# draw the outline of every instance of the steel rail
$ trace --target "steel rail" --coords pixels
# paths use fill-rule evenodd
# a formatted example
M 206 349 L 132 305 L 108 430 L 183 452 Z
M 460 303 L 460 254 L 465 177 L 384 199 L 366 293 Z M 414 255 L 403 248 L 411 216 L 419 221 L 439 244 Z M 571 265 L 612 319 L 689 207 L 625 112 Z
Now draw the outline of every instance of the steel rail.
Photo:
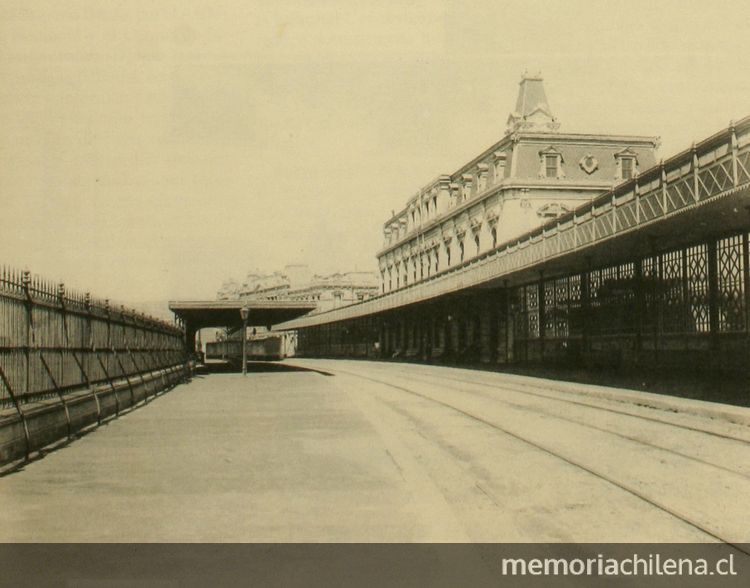
M 567 403 L 639 419 L 712 436 L 723 439 L 750 445 L 750 440 L 700 428 L 651 417 L 613 408 L 587 403 L 582 401 L 562 398 L 522 389 L 532 387 L 528 384 L 518 383 L 499 386 L 482 382 L 473 381 L 469 382 L 459 378 L 441 375 L 438 379 L 472 384 L 483 387 L 495 389 L 501 389 L 560 402 Z M 570 394 L 570 392 L 558 387 L 550 386 L 550 389 L 566 394 Z M 426 376 L 435 378 L 439 376 Z
M 446 402 L 434 398 L 406 387 L 346 370 L 337 369 L 341 372 L 354 377 L 374 382 L 421 398 L 439 405 L 463 415 L 468 418 L 489 427 L 583 471 L 614 486 L 628 493 L 722 543 L 729 545 L 744 554 L 750 556 L 750 549 L 746 545 L 726 539 L 717 531 L 711 529 L 688 516 L 649 496 L 644 492 L 629 484 L 624 483 L 573 458 L 566 456 L 543 444 L 516 433 L 489 420 Z
M 533 414 L 544 415 L 556 419 L 608 434 L 658 450 L 666 452 L 704 465 L 723 470 L 731 474 L 745 478 L 750 480 L 750 475 L 705 460 L 682 452 L 635 437 L 573 418 L 560 415 L 541 408 L 528 406 L 505 399 L 499 398 L 480 392 L 481 397 L 491 401 Z M 445 384 L 435 384 L 429 380 L 407 376 L 398 376 L 401 378 L 417 382 L 428 383 L 449 390 L 456 390 Z M 512 392 L 519 391 L 503 386 L 498 386 L 494 389 Z M 730 439 L 749 445 L 749 441 L 736 438 Z M 621 413 L 627 416 L 638 416 L 627 413 Z M 456 380 L 452 378 L 440 378 L 444 380 Z M 460 381 L 466 384 L 475 384 L 465 381 Z M 592 405 L 584 405 L 591 408 L 597 408 Z M 670 424 L 665 421 L 661 421 L 662 424 Z

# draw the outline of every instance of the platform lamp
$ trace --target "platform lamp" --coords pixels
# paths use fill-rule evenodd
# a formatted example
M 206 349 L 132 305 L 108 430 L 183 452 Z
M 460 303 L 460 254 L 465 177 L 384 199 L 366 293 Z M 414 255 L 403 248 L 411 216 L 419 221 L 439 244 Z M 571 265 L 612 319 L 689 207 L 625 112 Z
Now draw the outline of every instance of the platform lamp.
M 242 372 L 243 376 L 247 376 L 247 353 L 246 355 L 247 347 L 247 322 L 249 314 L 249 309 L 247 306 L 243 306 L 240 310 L 240 314 L 243 322 L 242 337 Z

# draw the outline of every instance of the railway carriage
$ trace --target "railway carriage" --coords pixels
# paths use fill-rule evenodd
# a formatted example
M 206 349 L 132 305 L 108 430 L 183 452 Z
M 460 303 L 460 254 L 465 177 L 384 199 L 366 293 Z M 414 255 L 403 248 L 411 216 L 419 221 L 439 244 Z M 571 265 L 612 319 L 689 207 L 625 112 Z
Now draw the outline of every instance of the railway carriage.
M 247 360 L 252 361 L 275 361 L 283 359 L 286 355 L 286 347 L 283 333 L 254 336 L 247 340 Z M 240 363 L 242 358 L 242 340 L 226 340 L 205 343 L 205 356 L 207 360 L 223 360 L 235 363 Z

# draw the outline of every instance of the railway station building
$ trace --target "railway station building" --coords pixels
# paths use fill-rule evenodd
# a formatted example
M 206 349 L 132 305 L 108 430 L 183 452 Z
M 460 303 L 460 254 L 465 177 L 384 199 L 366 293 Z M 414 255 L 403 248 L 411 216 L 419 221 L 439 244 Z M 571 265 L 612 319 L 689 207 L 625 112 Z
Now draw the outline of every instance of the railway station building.
M 440 176 L 407 201 L 405 208 L 384 222 L 384 246 L 377 256 L 380 273 L 380 293 L 364 302 L 292 320 L 275 327 L 298 332 L 298 356 L 399 358 L 450 363 L 550 363 L 587 366 L 677 368 L 747 373 L 750 365 L 750 116 L 735 122 L 665 160 L 656 161 L 656 137 L 561 133 L 546 98 L 540 76 L 523 76 L 516 107 L 509 117 L 506 135 L 452 174 Z
M 524 74 L 520 82 L 516 106 L 507 119 L 507 131 L 501 139 L 452 173 L 440 175 L 408 200 L 404 208 L 386 221 L 383 228 L 384 247 L 377 255 L 383 294 L 424 280 L 442 269 L 458 265 L 574 209 L 656 163 L 657 137 L 605 135 L 560 132 L 560 124 L 550 109 L 541 76 Z

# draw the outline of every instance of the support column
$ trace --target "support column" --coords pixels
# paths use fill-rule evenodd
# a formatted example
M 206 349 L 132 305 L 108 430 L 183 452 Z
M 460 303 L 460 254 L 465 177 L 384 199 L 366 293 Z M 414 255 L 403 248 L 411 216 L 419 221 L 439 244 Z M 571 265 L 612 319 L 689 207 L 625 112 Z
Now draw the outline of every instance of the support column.
M 428 309 L 427 322 L 427 347 L 425 357 L 426 361 L 431 361 L 436 345 L 436 332 L 435 325 L 436 321 L 434 308 Z
M 514 302 L 513 303 L 514 292 L 506 280 L 504 290 L 504 296 L 501 305 L 501 310 L 505 319 L 504 324 L 505 346 L 505 361 L 510 364 L 515 361 L 515 352 L 514 348 L 515 344 L 514 338 L 515 334 L 515 325 Z
M 539 337 L 539 360 L 544 362 L 545 356 L 546 332 L 547 313 L 545 297 L 545 281 L 541 271 L 538 286 L 538 293 Z
M 707 245 L 708 271 L 709 320 L 710 343 L 711 351 L 711 357 L 720 361 L 718 352 L 719 342 L 718 338 L 719 326 L 719 302 L 718 304 L 719 293 L 717 255 L 717 244 L 716 239 L 712 238 Z
M 590 276 L 591 266 L 590 259 L 587 259 L 587 270 L 582 273 L 580 277 L 581 291 L 582 341 L 582 352 L 584 364 L 587 364 L 590 360 L 590 333 L 591 323 L 590 314 L 591 310 L 590 301 Z
M 743 252 L 742 252 L 744 263 L 743 282 L 744 280 L 744 311 L 746 330 L 745 328 L 746 359 L 745 364 L 749 379 L 750 377 L 750 242 L 749 235 L 746 230 L 743 234 Z
M 240 313 L 243 324 L 242 329 L 242 372 L 243 376 L 247 376 L 247 323 L 249 314 L 249 310 L 247 307 L 243 307 L 240 309 Z
M 197 330 L 190 322 L 186 322 L 185 327 L 185 349 L 187 354 L 192 357 L 195 352 L 196 338 Z
M 22 276 L 22 284 L 24 291 L 25 299 L 24 312 L 25 318 L 24 325 L 25 343 L 24 347 L 25 363 L 24 388 L 24 393 L 29 394 L 32 392 L 31 387 L 31 369 L 30 365 L 31 361 L 32 337 L 32 309 L 30 293 L 31 277 L 30 271 L 26 270 Z
M 645 306 L 645 298 L 643 274 L 642 263 L 642 259 L 638 258 L 634 262 L 635 290 L 635 323 L 636 327 L 635 340 L 635 346 L 636 364 L 640 364 L 643 347 L 643 337 Z
M 456 317 L 453 313 L 451 307 L 448 307 L 448 311 L 446 314 L 445 321 L 443 325 L 444 333 L 443 331 L 444 345 L 444 355 L 449 362 L 455 354 L 456 346 L 454 340 L 454 333 L 456 321 Z
M 492 292 L 489 292 L 482 296 L 481 304 L 479 307 L 479 331 L 478 335 L 479 345 L 479 361 L 483 363 L 488 363 L 492 362 L 496 354 L 497 340 L 497 326 L 494 308 L 492 301 Z

